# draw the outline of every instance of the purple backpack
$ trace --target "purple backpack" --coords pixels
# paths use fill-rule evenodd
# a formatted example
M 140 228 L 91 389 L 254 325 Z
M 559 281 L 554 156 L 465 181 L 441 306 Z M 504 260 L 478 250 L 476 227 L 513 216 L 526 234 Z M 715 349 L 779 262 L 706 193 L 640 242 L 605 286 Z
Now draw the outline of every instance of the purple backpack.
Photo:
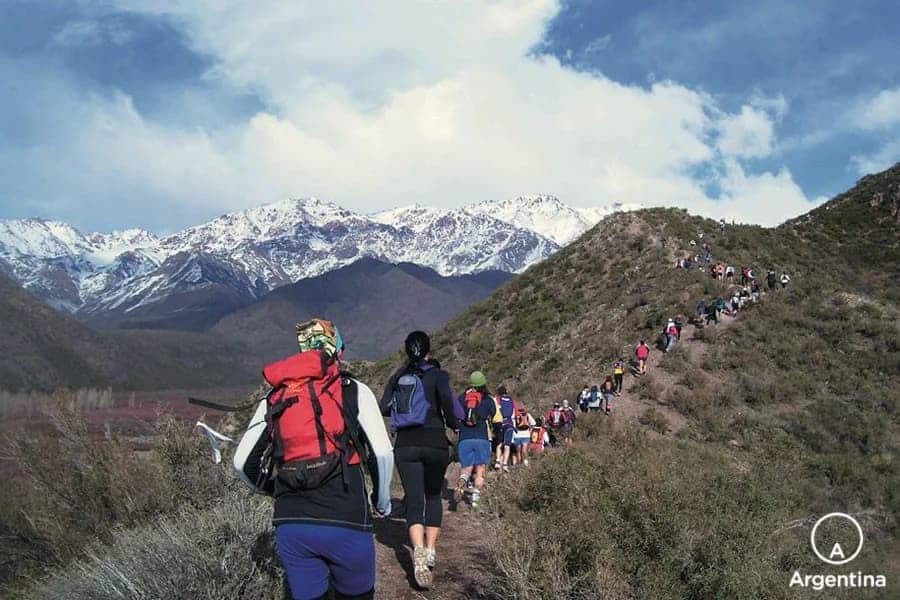
M 424 425 L 427 419 L 430 404 L 426 396 L 421 374 L 430 369 L 431 365 L 424 365 L 420 368 L 410 370 L 400 376 L 393 389 L 391 405 L 391 415 L 392 427 L 395 431 Z

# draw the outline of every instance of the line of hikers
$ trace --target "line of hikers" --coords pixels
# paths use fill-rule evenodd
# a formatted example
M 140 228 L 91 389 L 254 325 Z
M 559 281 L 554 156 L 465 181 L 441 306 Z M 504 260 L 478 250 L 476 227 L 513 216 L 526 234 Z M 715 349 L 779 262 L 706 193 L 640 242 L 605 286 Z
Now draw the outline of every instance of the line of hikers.
M 332 598 L 364 600 L 374 598 L 375 556 L 373 519 L 391 515 L 390 483 L 396 467 L 404 492 L 405 519 L 412 553 L 413 578 L 423 590 L 432 586 L 443 513 L 442 497 L 452 453 L 447 430 L 455 432 L 460 475 L 454 490 L 456 499 L 477 506 L 489 464 L 503 473 L 515 464 L 528 465 L 528 452 L 541 452 L 552 443 L 569 445 L 577 417 L 567 401 L 556 402 L 543 417 L 536 418 L 501 385 L 492 393 L 482 371 L 471 372 L 464 393 L 453 395 L 449 375 L 432 355 L 430 338 L 422 331 L 411 332 L 403 343 L 407 359 L 389 379 L 379 400 L 365 384 L 340 368 L 345 344 L 335 324 L 319 318 L 296 325 L 299 352 L 263 368 L 263 376 L 272 389 L 259 404 L 232 458 L 239 478 L 258 492 L 274 497 L 273 523 L 277 550 L 294 600 Z M 383 417 L 390 417 L 393 444 Z M 365 472 L 369 474 L 372 490 L 367 492 Z

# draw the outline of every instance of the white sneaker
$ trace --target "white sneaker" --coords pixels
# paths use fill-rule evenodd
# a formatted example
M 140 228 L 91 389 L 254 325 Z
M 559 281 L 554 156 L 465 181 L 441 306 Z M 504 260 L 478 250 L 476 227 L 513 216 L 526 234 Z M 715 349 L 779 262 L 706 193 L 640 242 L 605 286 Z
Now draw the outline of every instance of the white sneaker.
M 436 549 L 430 549 L 426 548 L 426 564 L 432 571 L 435 567 L 436 555 Z
M 432 583 L 432 573 L 427 564 L 427 555 L 425 547 L 414 547 L 413 554 L 414 578 L 420 588 L 427 589 L 431 587 Z
M 528 459 L 525 459 L 523 462 L 524 466 L 529 466 L 529 463 Z

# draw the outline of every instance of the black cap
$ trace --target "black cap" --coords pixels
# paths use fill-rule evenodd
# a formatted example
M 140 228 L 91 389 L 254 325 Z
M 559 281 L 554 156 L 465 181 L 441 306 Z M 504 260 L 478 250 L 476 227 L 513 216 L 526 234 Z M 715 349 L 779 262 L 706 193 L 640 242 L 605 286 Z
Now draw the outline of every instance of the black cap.
M 430 350 L 430 338 L 424 331 L 412 331 L 407 337 L 404 345 L 406 353 L 410 360 L 416 361 L 424 359 Z

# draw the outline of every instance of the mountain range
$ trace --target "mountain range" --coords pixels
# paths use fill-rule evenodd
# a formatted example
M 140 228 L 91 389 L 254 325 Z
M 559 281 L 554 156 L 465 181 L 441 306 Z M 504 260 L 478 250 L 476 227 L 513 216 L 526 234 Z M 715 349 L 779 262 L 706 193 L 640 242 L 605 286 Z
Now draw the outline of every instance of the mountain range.
M 571 208 L 552 196 L 528 196 L 500 202 L 485 202 L 454 209 L 430 208 L 416 205 L 369 215 L 356 213 L 317 198 L 293 199 L 220 216 L 208 222 L 162 237 L 141 229 L 84 234 L 67 223 L 37 219 L 0 221 L 0 267 L 36 296 L 56 308 L 96 325 L 122 327 L 156 327 L 154 320 L 145 318 L 145 313 L 166 314 L 165 325 L 201 331 L 232 310 L 253 303 L 275 288 L 326 273 L 367 256 L 389 263 L 407 262 L 429 267 L 445 276 L 494 270 L 516 273 L 546 258 L 611 212 L 636 208 L 621 204 L 585 209 Z M 218 305 L 218 310 L 195 317 L 198 306 Z

